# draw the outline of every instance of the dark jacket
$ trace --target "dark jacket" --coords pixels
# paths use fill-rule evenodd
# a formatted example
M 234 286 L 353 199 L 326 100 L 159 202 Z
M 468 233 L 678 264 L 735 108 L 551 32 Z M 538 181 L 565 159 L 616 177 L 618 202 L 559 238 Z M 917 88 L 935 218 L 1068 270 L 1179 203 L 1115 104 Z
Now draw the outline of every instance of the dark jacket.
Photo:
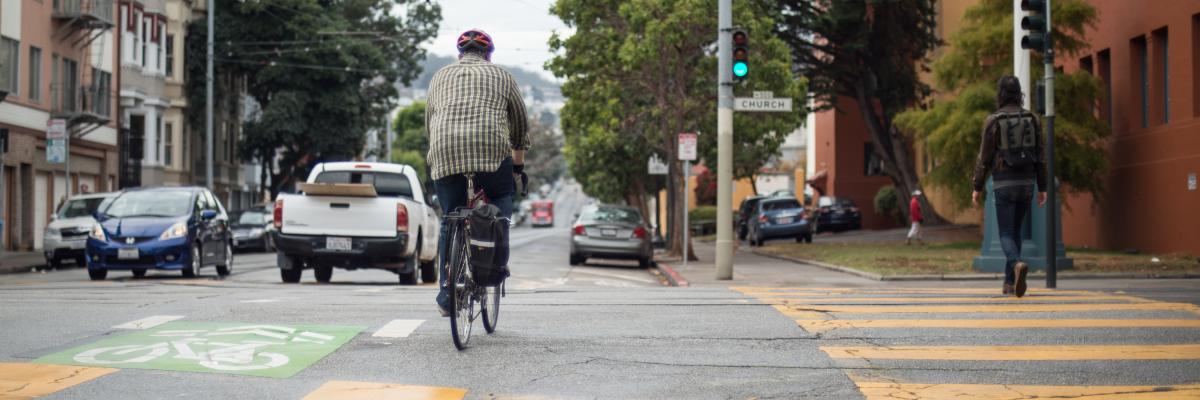
M 1004 113 L 1017 113 L 1024 110 L 1020 106 L 1008 105 L 1001 108 L 987 118 L 983 124 L 981 146 L 974 170 L 973 183 L 974 190 L 983 191 L 989 173 L 993 175 L 995 188 L 1037 184 L 1039 191 L 1047 191 L 1046 162 L 1040 120 L 1034 116 L 1034 125 L 1037 142 L 1037 153 L 1040 154 L 1039 161 L 1033 166 L 1020 169 L 1009 168 L 997 154 L 998 142 L 995 120 Z

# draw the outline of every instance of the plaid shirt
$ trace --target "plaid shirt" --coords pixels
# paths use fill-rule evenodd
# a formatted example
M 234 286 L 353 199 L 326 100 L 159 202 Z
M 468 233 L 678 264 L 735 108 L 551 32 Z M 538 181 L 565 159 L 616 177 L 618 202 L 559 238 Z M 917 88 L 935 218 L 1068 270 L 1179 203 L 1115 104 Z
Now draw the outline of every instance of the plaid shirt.
M 457 62 L 441 69 L 433 77 L 429 86 L 426 114 L 426 127 L 430 140 L 430 148 L 427 158 L 431 167 L 433 179 L 471 172 L 492 172 L 498 169 L 503 160 L 511 156 L 513 150 L 525 150 L 529 148 L 528 123 L 523 97 L 515 78 L 508 72 L 477 55 L 468 53 Z

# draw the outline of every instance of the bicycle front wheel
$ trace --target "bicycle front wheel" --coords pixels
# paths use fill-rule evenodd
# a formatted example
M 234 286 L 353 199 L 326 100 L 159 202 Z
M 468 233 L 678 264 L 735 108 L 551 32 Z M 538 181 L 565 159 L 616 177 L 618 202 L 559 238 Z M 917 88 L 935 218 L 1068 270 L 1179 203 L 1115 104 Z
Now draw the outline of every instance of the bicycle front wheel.
M 450 244 L 450 263 L 448 267 L 449 278 L 448 283 L 451 287 L 450 306 L 453 314 L 450 319 L 453 342 L 458 350 L 464 350 L 469 343 L 474 315 L 475 299 L 472 295 L 473 286 L 468 275 L 468 259 L 466 238 L 461 226 L 454 230 Z
M 500 303 L 500 299 L 503 292 L 503 281 L 499 285 L 486 287 L 482 301 L 482 312 L 483 322 L 485 329 L 488 334 L 494 333 L 496 328 L 499 315 Z

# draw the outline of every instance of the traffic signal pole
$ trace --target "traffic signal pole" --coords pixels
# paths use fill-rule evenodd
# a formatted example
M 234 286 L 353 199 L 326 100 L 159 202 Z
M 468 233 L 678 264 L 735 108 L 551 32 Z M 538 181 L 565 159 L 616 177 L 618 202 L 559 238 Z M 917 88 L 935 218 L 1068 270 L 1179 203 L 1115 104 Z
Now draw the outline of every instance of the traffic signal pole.
M 733 247 L 732 192 L 733 178 L 732 174 L 733 128 L 733 91 L 731 79 L 731 46 L 732 12 L 731 0 L 718 0 L 718 46 L 718 88 L 717 131 L 718 153 L 717 168 L 718 172 L 717 209 L 716 274 L 717 280 L 731 280 L 733 275 Z
M 1047 188 L 1042 189 L 1047 191 L 1048 197 L 1046 204 L 1046 253 L 1046 288 L 1056 288 L 1057 252 L 1057 192 L 1058 186 L 1055 171 L 1054 122 L 1055 118 L 1054 83 L 1055 78 L 1054 61 L 1054 51 L 1052 40 L 1051 0 L 1045 0 L 1045 21 L 1046 25 L 1044 45 L 1045 95 L 1045 122 L 1046 162 Z

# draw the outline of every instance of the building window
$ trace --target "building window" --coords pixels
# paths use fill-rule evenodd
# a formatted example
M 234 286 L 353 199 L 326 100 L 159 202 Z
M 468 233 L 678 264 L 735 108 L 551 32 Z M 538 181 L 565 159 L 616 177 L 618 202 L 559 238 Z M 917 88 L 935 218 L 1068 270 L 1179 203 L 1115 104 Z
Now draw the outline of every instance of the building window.
M 165 32 L 165 16 L 158 16 L 156 19 L 155 39 L 157 43 L 157 59 L 156 57 L 158 71 L 165 73 L 166 69 L 165 65 L 166 63 L 166 38 L 164 34 Z
M 1152 32 L 1154 47 L 1154 58 L 1156 65 L 1155 87 L 1161 92 L 1161 110 L 1162 116 L 1161 120 L 1164 124 L 1170 121 L 1170 102 L 1169 89 L 1170 85 L 1169 64 L 1169 50 L 1168 29 L 1164 27 Z
M 166 123 L 164 128 L 163 155 L 164 165 L 168 167 L 173 167 L 173 147 L 174 139 L 173 123 Z
M 133 59 L 134 64 L 141 65 L 142 59 L 141 55 L 142 51 L 142 46 L 143 24 L 141 23 L 142 15 L 140 9 L 134 12 L 132 24 L 135 30 L 133 36 L 133 40 L 134 42 L 132 47 Z
M 174 57 L 174 35 L 166 35 L 165 44 L 165 75 L 168 77 L 173 77 Z
M 59 92 L 58 92 L 61 97 L 61 106 L 63 110 L 74 111 L 79 111 L 78 105 L 79 71 L 77 62 L 63 57 L 62 64 Z
M 1136 91 L 1140 95 L 1141 125 L 1144 128 L 1149 126 L 1149 97 L 1150 83 L 1148 77 L 1149 67 L 1148 69 L 1147 44 L 1145 36 L 1141 36 L 1131 40 L 1131 67 L 1132 77 L 1131 82 L 1139 86 Z
M 150 27 L 150 18 L 143 18 L 142 21 L 141 30 L 139 33 L 141 65 L 144 69 L 148 66 L 147 56 L 147 49 L 149 42 L 149 35 L 151 34 Z
M 1104 91 L 1102 100 L 1103 104 L 1101 110 L 1102 116 L 1107 122 L 1110 127 L 1112 126 L 1112 90 L 1111 67 L 1111 58 L 1109 48 L 1101 51 L 1097 54 L 1098 66 L 1097 74 L 1104 86 Z
M 0 68 L 0 89 L 7 91 L 9 95 L 14 95 L 18 94 L 19 80 L 19 52 L 20 46 L 19 41 L 3 36 L 0 40 L 0 60 L 4 61 Z
M 875 153 L 874 145 L 871 143 L 866 143 L 864 146 L 864 176 L 884 176 L 883 165 L 883 159 Z
M 59 86 L 61 82 L 59 72 L 59 63 L 60 57 L 56 54 L 52 53 L 51 68 L 51 76 L 50 74 L 51 83 L 50 87 L 51 105 L 51 110 L 57 110 L 60 104 L 59 91 Z
M 93 68 L 93 86 L 90 94 L 94 97 L 91 103 L 93 112 L 102 116 L 110 116 L 111 108 L 111 96 L 112 80 L 111 73 Z
M 41 99 L 41 62 L 42 52 L 40 48 L 30 46 L 29 60 L 29 84 L 30 88 L 28 97 L 31 102 L 39 102 Z

